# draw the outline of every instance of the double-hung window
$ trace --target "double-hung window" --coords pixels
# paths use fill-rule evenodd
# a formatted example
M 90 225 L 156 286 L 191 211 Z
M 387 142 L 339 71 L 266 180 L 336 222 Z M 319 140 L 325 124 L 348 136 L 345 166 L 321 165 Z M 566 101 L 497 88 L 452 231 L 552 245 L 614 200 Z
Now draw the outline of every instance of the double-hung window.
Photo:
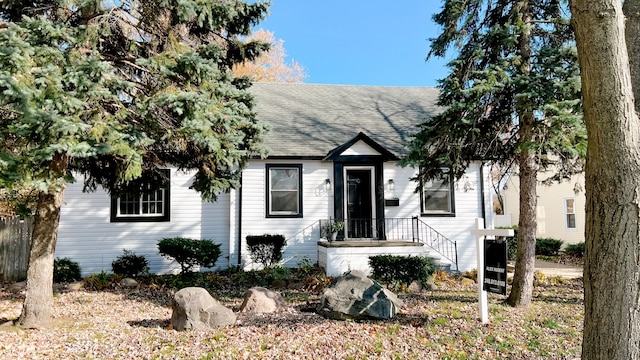
M 571 197 L 564 199 L 564 203 L 566 227 L 568 229 L 576 229 L 576 221 L 575 202 L 575 198 Z
M 454 197 L 454 192 L 452 175 L 448 169 L 444 169 L 441 175 L 428 181 L 422 183 L 421 200 L 421 212 L 423 216 L 455 216 Z
M 153 179 L 137 181 L 131 185 L 129 190 L 121 193 L 119 196 L 113 196 L 111 202 L 111 222 L 157 222 L 170 220 L 169 213 L 170 206 L 169 187 L 169 170 L 162 170 L 161 174 L 156 175 Z
M 268 164 L 266 167 L 266 202 L 267 208 L 266 217 L 302 217 L 302 165 L 296 164 Z

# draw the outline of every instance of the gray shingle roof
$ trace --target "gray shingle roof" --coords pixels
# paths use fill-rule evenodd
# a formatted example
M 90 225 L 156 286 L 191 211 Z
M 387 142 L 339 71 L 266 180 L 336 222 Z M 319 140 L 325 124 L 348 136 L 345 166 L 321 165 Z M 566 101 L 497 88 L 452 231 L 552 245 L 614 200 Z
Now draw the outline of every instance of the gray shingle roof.
M 274 83 L 256 83 L 249 89 L 256 97 L 256 110 L 258 120 L 271 123 L 271 130 L 266 137 L 265 144 L 269 149 L 269 157 L 301 157 L 318 158 L 323 157 L 333 149 L 350 140 L 362 132 L 394 154 L 399 156 L 403 154 L 409 135 L 417 130 L 417 125 L 427 117 L 438 112 L 437 101 L 438 89 L 429 87 L 396 87 Z

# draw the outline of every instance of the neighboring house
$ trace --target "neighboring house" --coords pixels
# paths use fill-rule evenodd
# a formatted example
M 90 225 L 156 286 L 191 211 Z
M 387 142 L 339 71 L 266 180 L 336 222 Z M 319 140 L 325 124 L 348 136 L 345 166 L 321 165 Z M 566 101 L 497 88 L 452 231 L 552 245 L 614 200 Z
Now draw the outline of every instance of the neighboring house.
M 161 273 L 176 271 L 178 265 L 158 255 L 157 243 L 161 238 L 178 236 L 212 240 L 222 245 L 222 255 L 216 264 L 217 268 L 240 265 L 252 267 L 245 240 L 247 235 L 282 234 L 288 239 L 284 257 L 285 265 L 294 266 L 303 259 L 318 262 L 332 275 L 347 269 L 368 270 L 367 256 L 375 253 L 422 254 L 429 252 L 446 263 L 457 263 L 461 271 L 476 268 L 475 238 L 471 234 L 476 218 L 488 216 L 486 223 L 491 224 L 491 204 L 489 170 L 479 163 L 472 163 L 465 176 L 457 182 L 441 179 L 428 182 L 421 192 L 415 193 L 418 184 L 410 179 L 416 175 L 416 169 L 399 167 L 397 162 L 404 152 L 409 136 L 426 117 L 438 111 L 435 105 L 438 91 L 434 88 L 353 86 L 257 83 L 251 89 L 256 97 L 258 120 L 272 124 L 264 143 L 270 150 L 268 158 L 251 160 L 243 172 L 241 188 L 219 196 L 216 203 L 202 202 L 198 193 L 190 189 L 192 174 L 170 170 L 170 187 L 156 189 L 146 196 L 111 198 L 103 191 L 83 194 L 81 180 L 68 186 L 62 211 L 56 253 L 56 257 L 68 257 L 78 262 L 84 274 L 111 271 L 111 263 L 125 248 L 148 258 L 152 272 Z M 323 229 L 332 219 L 345 220 L 345 228 L 338 242 L 326 242 L 327 234 Z M 457 242 L 457 253 L 453 247 L 453 241 Z
M 585 227 L 585 211 L 584 174 L 574 175 L 568 180 L 559 183 L 555 182 L 549 185 L 542 184 L 542 180 L 550 177 L 548 173 L 541 172 L 538 176 L 537 197 L 537 238 L 552 238 L 562 240 L 565 244 L 573 244 L 585 241 L 584 231 Z M 519 177 L 514 173 L 506 182 L 503 190 L 504 208 L 504 215 L 495 216 L 495 226 L 504 226 L 517 225 L 519 218 Z

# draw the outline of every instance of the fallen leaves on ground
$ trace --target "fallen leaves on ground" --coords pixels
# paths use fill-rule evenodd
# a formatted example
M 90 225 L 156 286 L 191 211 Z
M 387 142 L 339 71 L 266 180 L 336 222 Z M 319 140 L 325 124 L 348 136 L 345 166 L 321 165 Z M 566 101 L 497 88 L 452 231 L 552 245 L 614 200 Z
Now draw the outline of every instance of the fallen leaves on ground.
M 389 321 L 365 321 L 361 322 L 328 320 L 312 312 L 318 297 L 291 303 L 295 311 L 260 315 L 239 313 L 236 325 L 210 330 L 180 332 L 170 329 L 172 291 L 147 289 L 102 291 L 97 292 L 79 291 L 55 294 L 52 325 L 44 330 L 26 330 L 11 326 L 0 327 L 0 359 L 351 359 L 574 359 L 580 357 L 583 313 L 582 282 L 578 279 L 557 284 L 536 287 L 534 302 L 528 308 L 514 308 L 501 304 L 505 297 L 489 294 L 490 325 L 482 325 L 478 319 L 477 289 L 475 284 L 456 282 L 441 282 L 437 289 L 414 294 L 399 294 L 405 304 L 400 315 Z M 0 321 L 18 318 L 21 309 L 23 295 L 0 291 Z M 242 299 L 225 300 L 228 307 L 237 308 Z

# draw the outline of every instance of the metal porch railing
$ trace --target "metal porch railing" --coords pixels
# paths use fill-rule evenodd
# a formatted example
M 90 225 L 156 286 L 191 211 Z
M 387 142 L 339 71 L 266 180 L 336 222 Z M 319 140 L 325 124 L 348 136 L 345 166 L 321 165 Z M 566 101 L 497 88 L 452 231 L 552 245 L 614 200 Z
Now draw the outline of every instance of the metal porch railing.
M 344 226 L 343 230 L 339 232 L 337 240 L 344 240 L 367 239 L 376 240 L 396 240 L 418 242 L 425 245 L 442 257 L 450 262 L 458 269 L 457 243 L 449 239 L 434 229 L 416 216 L 411 218 L 360 219 L 348 219 L 344 220 Z M 320 219 L 321 237 L 331 239 L 330 227 L 331 229 L 331 224 L 341 220 L 331 219 Z

